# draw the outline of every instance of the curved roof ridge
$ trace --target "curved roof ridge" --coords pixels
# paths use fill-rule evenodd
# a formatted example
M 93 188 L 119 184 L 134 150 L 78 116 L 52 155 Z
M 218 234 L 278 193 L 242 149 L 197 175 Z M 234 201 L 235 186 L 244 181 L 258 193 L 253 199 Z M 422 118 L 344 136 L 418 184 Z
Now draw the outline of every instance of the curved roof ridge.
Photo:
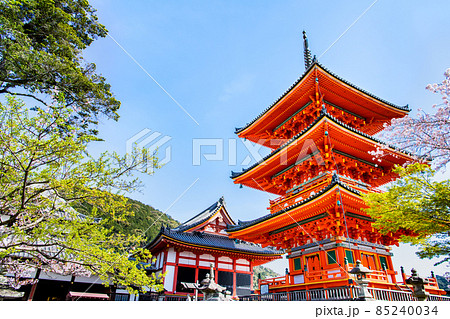
M 232 250 L 237 251 L 257 254 L 262 255 L 280 255 L 284 253 L 284 251 L 269 247 L 264 248 L 257 244 L 250 242 L 237 239 L 232 239 L 227 236 L 223 236 L 202 232 L 179 232 L 174 229 L 162 228 L 159 234 L 152 243 L 147 246 L 149 247 L 156 243 L 157 240 L 163 236 L 178 241 L 190 244 L 220 249 Z
M 286 147 L 294 141 L 300 136 L 307 132 L 310 129 L 322 119 L 325 115 L 326 114 L 322 111 L 321 110 L 321 115 L 316 119 L 307 127 L 305 128 L 300 132 L 293 136 L 293 137 L 283 144 L 278 148 L 264 157 L 260 160 L 252 165 L 246 169 L 243 169 L 242 172 L 234 172 L 232 171 L 231 175 L 231 179 L 241 175 L 267 160 L 269 158 L 273 156 L 280 151 Z
M 370 139 L 375 142 L 386 146 L 398 152 L 400 152 L 406 155 L 411 156 L 422 158 L 426 158 L 424 156 L 420 156 L 401 149 L 387 143 L 381 140 L 370 135 L 360 131 L 342 122 L 327 112 L 326 110 L 322 109 L 321 111 L 321 115 L 315 120 L 307 127 L 300 132 L 295 135 L 277 149 L 272 152 L 264 157 L 263 158 L 246 169 L 243 169 L 242 172 L 231 172 L 231 178 L 235 178 L 241 175 L 254 168 L 268 159 L 286 147 L 308 131 L 324 117 L 326 117 L 333 121 L 337 124 L 346 128 L 357 134 Z
M 271 214 L 267 214 L 263 216 L 253 220 L 247 221 L 242 221 L 237 225 L 227 227 L 227 231 L 237 231 L 256 224 L 265 220 L 271 219 L 300 206 L 319 197 L 323 194 L 331 189 L 337 185 L 344 188 L 353 193 L 359 195 L 361 194 L 361 192 L 349 186 L 342 182 L 337 178 L 333 177 L 333 178 L 329 185 L 315 194 L 298 202 L 279 211 L 275 213 Z
M 185 222 L 173 229 L 175 231 L 183 231 L 194 227 L 206 221 L 207 220 L 217 212 L 220 208 L 225 207 L 226 209 L 225 202 L 223 195 L 220 199 L 207 208 Z M 235 224 L 235 223 L 232 219 L 227 212 L 228 217 L 229 217 L 231 222 Z
M 359 91 L 383 103 L 400 110 L 409 112 L 411 110 L 408 105 L 403 106 L 399 106 L 385 100 L 359 87 L 337 75 L 321 64 L 317 61 L 314 61 L 310 66 L 283 94 L 270 105 L 265 109 L 251 121 L 244 126 L 240 128 L 235 128 L 236 135 L 250 126 L 260 118 L 280 101 L 296 86 L 303 80 L 310 71 L 310 70 L 316 66 L 318 66 L 330 75 L 342 82 Z
M 381 102 L 395 108 L 399 109 L 403 111 L 407 111 L 407 112 L 411 111 L 408 104 L 401 106 L 394 104 L 371 93 L 348 81 L 337 75 L 333 72 L 328 69 L 318 62 L 317 63 L 321 68 L 332 76 L 343 82 L 348 85 L 357 90 Z
M 249 122 L 244 126 L 240 128 L 236 128 L 235 134 L 236 132 L 236 134 L 247 128 L 255 122 L 274 106 L 292 90 L 308 73 L 316 64 L 318 62 L 311 64 L 309 68 L 305 70 L 305 72 L 284 92 L 281 96 L 265 109 L 257 116 L 251 121 Z

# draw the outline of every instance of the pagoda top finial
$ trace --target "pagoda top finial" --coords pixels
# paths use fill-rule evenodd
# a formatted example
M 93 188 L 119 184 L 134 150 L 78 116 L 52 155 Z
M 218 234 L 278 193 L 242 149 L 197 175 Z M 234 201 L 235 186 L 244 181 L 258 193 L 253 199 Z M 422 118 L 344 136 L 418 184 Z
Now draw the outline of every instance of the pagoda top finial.
M 303 37 L 304 55 L 305 69 L 308 69 L 311 65 L 312 63 L 311 52 L 309 49 L 308 40 L 305 29 L 304 31 L 303 29 Z

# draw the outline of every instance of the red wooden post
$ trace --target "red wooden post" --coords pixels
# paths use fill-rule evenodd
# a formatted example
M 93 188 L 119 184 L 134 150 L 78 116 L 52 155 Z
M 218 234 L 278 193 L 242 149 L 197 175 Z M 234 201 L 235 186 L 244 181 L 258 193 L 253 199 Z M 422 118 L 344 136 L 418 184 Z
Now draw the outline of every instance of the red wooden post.
M 28 297 L 27 301 L 32 301 L 34 297 L 35 291 L 36 291 L 39 280 L 39 278 L 41 270 L 39 267 L 36 271 L 35 277 L 34 279 L 36 280 L 34 284 L 32 285 L 29 296 Z
M 237 294 L 237 289 L 236 284 L 237 286 L 236 279 L 236 259 L 233 259 L 233 296 L 236 296 Z

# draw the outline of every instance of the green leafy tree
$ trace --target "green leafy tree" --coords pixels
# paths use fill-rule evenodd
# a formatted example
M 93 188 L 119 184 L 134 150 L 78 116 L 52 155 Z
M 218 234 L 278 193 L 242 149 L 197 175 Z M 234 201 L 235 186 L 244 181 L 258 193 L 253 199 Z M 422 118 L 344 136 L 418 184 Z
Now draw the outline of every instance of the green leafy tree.
M 91 125 L 97 123 L 99 114 L 109 118 L 118 119 L 117 111 L 120 106 L 120 102 L 114 98 L 110 90 L 110 85 L 105 82 L 105 78 L 95 73 L 95 64 L 85 62 L 82 57 L 82 50 L 89 46 L 97 37 L 106 37 L 107 31 L 104 26 L 98 23 L 94 8 L 85 0 L 0 0 L 0 92 L 29 97 L 47 105 L 47 96 L 56 92 L 64 96 L 66 105 L 70 106 L 77 112 L 71 115 L 70 120 L 86 130 L 90 127 L 91 132 L 95 132 Z
M 85 275 L 96 274 L 105 282 L 126 286 L 130 289 L 148 287 L 161 288 L 158 278 L 147 275 L 140 262 L 147 262 L 151 255 L 140 248 L 146 238 L 135 234 L 122 234 L 114 232 L 104 226 L 113 221 L 124 221 L 130 213 L 130 202 L 120 194 L 135 190 L 142 186 L 139 180 L 131 175 L 133 170 L 138 168 L 143 172 L 151 162 L 151 171 L 158 167 L 157 158 L 143 150 L 134 152 L 134 156 L 103 153 L 96 159 L 87 154 L 87 145 L 98 140 L 94 135 L 80 134 L 80 127 L 66 122 L 74 110 L 64 105 L 57 104 L 45 109 L 26 110 L 24 103 L 8 95 L 6 103 L 0 105 L 0 263 L 6 270 L 15 274 L 13 285 L 20 285 L 24 273 L 34 268 L 65 274 Z M 92 208 L 89 216 L 81 215 L 71 207 L 79 202 L 88 203 Z M 63 130 L 65 138 L 60 138 Z
M 403 241 L 418 245 L 420 249 L 417 254 L 422 258 L 444 257 L 438 264 L 450 261 L 450 181 L 434 181 L 434 171 L 428 165 L 416 163 L 405 167 L 397 167 L 394 171 L 402 177 L 394 182 L 385 193 L 373 193 L 365 195 L 364 199 L 369 207 L 366 211 L 376 220 L 373 226 L 381 230 L 383 234 L 400 231 L 409 232 L 409 236 L 402 236 Z

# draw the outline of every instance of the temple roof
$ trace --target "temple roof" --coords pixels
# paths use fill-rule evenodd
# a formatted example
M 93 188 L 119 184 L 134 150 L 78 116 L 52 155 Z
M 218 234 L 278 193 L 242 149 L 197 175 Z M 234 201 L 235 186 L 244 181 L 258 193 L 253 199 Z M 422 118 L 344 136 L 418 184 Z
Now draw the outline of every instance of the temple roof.
M 223 197 L 222 196 L 219 200 L 203 211 L 193 217 L 187 221 L 183 223 L 177 227 L 172 230 L 177 231 L 185 231 L 192 228 L 205 222 L 213 216 L 217 212 L 223 207 L 226 214 L 232 224 L 236 224 L 235 223 L 229 215 L 226 210 L 225 202 Z
M 247 221 L 238 221 L 238 225 L 232 225 L 228 226 L 227 231 L 229 232 L 233 232 L 241 230 L 257 224 L 268 220 L 273 219 L 298 207 L 304 205 L 313 200 L 318 198 L 331 189 L 336 186 L 342 187 L 342 188 L 347 190 L 357 195 L 361 194 L 359 191 L 352 188 L 340 181 L 336 174 L 334 175 L 332 180 L 330 184 L 326 187 L 315 194 L 296 203 L 277 212 L 272 214 L 268 214 L 253 220 Z
M 218 213 L 222 213 L 223 220 L 228 226 L 232 226 L 236 224 L 231 218 L 228 213 L 225 206 L 225 201 L 223 197 L 209 207 L 182 224 L 173 229 L 162 227 L 156 238 L 146 245 L 146 248 L 152 250 L 161 243 L 167 241 L 189 246 L 200 247 L 216 250 L 222 250 L 256 255 L 273 256 L 280 256 L 285 252 L 268 247 L 262 248 L 260 245 L 236 239 L 229 238 L 227 234 L 216 234 L 203 231 L 196 231 L 200 228 L 198 226 L 206 223 Z
M 371 93 L 366 91 L 342 78 L 330 71 L 318 62 L 314 61 L 310 66 L 303 74 L 303 75 L 294 82 L 280 97 L 256 117 L 251 121 L 243 127 L 236 129 L 235 133 L 238 134 L 244 131 L 270 111 L 282 100 L 294 90 L 300 82 L 311 76 L 311 71 L 315 68 L 322 71 L 325 74 L 338 82 L 342 83 L 346 85 L 355 91 L 374 100 L 379 104 L 387 106 L 387 108 L 395 109 L 403 115 L 410 111 L 408 105 L 404 106 L 400 106 L 396 105 L 378 97 Z
M 277 154 L 278 153 L 292 144 L 303 135 L 307 133 L 311 129 L 324 118 L 328 118 L 337 124 L 349 130 L 358 135 L 368 139 L 375 143 L 387 146 L 390 149 L 396 152 L 401 153 L 409 157 L 418 156 L 386 143 L 370 135 L 361 132 L 342 122 L 330 115 L 327 111 L 323 109 L 320 116 L 306 128 L 299 133 L 294 136 L 289 140 L 278 148 L 264 157 L 260 160 L 249 167 L 244 169 L 240 172 L 231 171 L 231 178 L 234 179 L 242 175 L 258 166 Z
M 148 244 L 146 248 L 150 249 L 158 244 L 163 239 L 172 240 L 179 243 L 191 246 L 196 246 L 205 247 L 211 249 L 223 250 L 247 253 L 247 254 L 266 255 L 274 255 L 278 256 L 284 254 L 284 251 L 277 250 L 269 247 L 263 248 L 260 245 L 223 236 L 199 232 L 182 232 L 167 228 L 162 228 L 159 234 L 152 243 Z

